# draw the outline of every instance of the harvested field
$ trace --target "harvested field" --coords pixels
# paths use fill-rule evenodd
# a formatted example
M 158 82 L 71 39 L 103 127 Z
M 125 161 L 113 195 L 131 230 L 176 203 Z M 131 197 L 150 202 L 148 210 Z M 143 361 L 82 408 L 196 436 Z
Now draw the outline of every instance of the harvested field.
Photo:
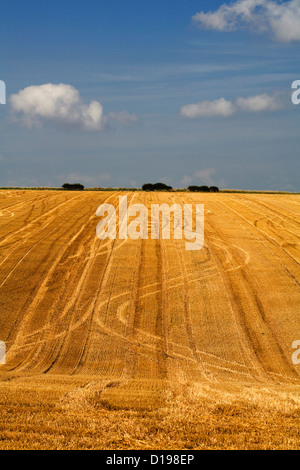
M 205 242 L 202 251 L 185 251 L 185 240 L 99 240 L 96 235 L 96 208 L 104 202 L 118 206 L 120 192 L 81 192 L 2 190 L 0 197 L 0 339 L 6 343 L 6 365 L 0 365 L 0 449 L 300 449 L 300 366 L 292 362 L 293 342 L 300 339 L 300 196 L 273 194 L 212 194 L 127 192 L 128 204 L 205 204 Z

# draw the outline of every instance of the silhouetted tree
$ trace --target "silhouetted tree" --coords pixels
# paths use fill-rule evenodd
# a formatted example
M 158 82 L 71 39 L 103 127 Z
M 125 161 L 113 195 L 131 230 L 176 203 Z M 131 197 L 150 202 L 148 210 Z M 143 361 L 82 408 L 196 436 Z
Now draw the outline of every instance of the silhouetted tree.
M 148 184 L 144 184 L 142 187 L 142 190 L 147 191 L 151 191 L 155 190 L 153 188 L 154 185 L 150 183 L 146 183 Z
M 172 187 L 167 185 L 163 183 L 157 183 L 153 184 L 151 183 L 147 183 L 142 186 L 142 190 L 147 191 L 168 191 L 173 189 Z
M 197 186 L 193 185 L 195 186 L 189 186 L 188 189 L 189 191 L 194 192 L 209 192 L 209 187 L 207 186 Z
M 84 190 L 84 186 L 82 184 L 78 183 L 70 184 L 71 183 L 66 183 L 62 185 L 62 188 L 66 190 L 75 190 L 80 191 Z
M 215 186 L 211 186 L 209 189 L 210 192 L 219 192 L 219 188 Z

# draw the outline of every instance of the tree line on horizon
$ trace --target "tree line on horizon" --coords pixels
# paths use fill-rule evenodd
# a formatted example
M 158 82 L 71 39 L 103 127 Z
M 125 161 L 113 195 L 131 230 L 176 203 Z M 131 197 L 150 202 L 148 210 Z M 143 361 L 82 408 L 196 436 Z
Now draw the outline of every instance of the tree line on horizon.
M 147 183 L 142 186 L 142 191 L 172 191 L 173 187 L 160 182 L 158 183 Z M 191 192 L 219 192 L 219 188 L 216 186 L 208 186 L 204 185 L 200 186 L 194 185 L 190 185 L 192 186 L 188 186 L 187 190 Z M 85 188 L 83 184 L 77 183 L 65 183 L 61 186 L 64 190 L 73 191 L 83 191 Z
M 160 190 L 166 191 L 170 191 L 174 188 L 163 183 L 157 183 L 153 184 L 151 183 L 147 183 L 142 186 L 142 190 L 147 191 L 162 191 Z M 213 186 L 209 187 L 205 185 L 201 186 L 191 185 L 193 186 L 188 186 L 188 190 L 192 192 L 219 192 L 219 188 L 217 186 Z

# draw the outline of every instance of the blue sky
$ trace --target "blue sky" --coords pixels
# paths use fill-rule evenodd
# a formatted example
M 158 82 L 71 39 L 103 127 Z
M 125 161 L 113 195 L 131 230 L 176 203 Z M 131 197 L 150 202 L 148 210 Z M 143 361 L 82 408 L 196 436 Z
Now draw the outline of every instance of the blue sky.
M 143 0 L 35 1 L 3 0 L 1 4 L 0 27 L 0 79 L 5 81 L 7 89 L 7 105 L 0 105 L 0 186 L 59 186 L 66 182 L 81 182 L 87 186 L 139 187 L 146 182 L 163 181 L 175 187 L 185 187 L 190 184 L 214 184 L 224 188 L 299 191 L 300 106 L 291 104 L 291 83 L 300 79 L 300 1 L 284 2 L 265 0 L 242 0 L 238 2 L 179 0 Z M 250 2 L 257 2 L 257 8 L 253 9 Z

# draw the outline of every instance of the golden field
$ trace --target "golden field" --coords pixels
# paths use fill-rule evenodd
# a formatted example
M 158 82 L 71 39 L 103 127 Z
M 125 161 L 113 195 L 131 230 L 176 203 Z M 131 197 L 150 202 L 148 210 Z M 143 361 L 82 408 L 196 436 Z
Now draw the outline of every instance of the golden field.
M 118 206 L 119 196 L 127 193 L 2 190 L 0 194 L 0 338 L 7 346 L 6 365 L 0 365 L 0 449 L 300 449 L 300 366 L 292 363 L 293 342 L 300 339 L 300 249 L 300 197 L 296 195 L 270 194 L 212 194 L 127 192 L 128 203 L 205 204 L 205 243 L 201 251 L 185 251 L 185 240 L 99 240 L 96 235 L 96 208 L 104 202 Z

